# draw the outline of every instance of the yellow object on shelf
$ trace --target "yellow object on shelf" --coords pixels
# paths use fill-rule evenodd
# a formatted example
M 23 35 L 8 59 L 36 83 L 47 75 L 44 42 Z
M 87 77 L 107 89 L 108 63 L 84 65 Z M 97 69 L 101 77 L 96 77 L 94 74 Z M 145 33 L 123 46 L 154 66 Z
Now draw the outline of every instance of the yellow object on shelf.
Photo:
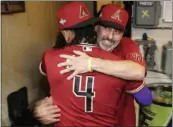
M 152 38 L 148 37 L 147 40 L 154 40 Z
M 112 1 L 112 3 L 113 3 L 120 6 L 122 8 L 124 8 L 124 4 L 123 1 Z
M 107 4 L 111 4 L 113 2 L 108 0 L 107 0 L 105 1 L 97 1 L 97 12 L 99 12 L 102 6 Z
M 97 12 L 99 12 L 102 6 L 108 4 L 113 4 L 111 3 L 118 5 L 122 8 L 124 8 L 124 6 L 123 1 L 113 1 L 108 0 L 104 1 L 97 1 Z

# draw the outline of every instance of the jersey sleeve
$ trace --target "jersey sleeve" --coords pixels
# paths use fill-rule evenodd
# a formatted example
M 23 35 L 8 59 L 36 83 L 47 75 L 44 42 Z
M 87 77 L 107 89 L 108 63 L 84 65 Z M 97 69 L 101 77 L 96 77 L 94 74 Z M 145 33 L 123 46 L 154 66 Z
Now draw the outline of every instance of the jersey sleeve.
M 126 43 L 126 45 L 129 45 L 127 46 L 123 46 L 127 48 L 123 50 L 124 54 L 124 58 L 127 60 L 131 60 L 145 67 L 146 69 L 146 64 L 144 59 L 137 44 L 132 40 L 130 39 L 128 39 Z
M 127 85 L 126 83 L 125 86 L 125 91 L 128 93 L 133 94 L 138 92 L 144 88 L 145 87 L 145 83 L 144 80 L 142 81 L 128 81 Z
M 46 76 L 46 72 L 45 59 L 45 52 L 42 57 L 42 61 L 41 61 L 39 66 L 39 70 L 42 75 Z

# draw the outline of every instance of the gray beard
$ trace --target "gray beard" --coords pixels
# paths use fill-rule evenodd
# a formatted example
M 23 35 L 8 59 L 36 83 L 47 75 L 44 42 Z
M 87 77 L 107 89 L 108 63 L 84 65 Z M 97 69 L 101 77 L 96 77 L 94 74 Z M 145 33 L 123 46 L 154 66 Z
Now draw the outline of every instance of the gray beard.
M 116 41 L 114 45 L 113 45 L 109 48 L 105 49 L 105 47 L 100 43 L 99 43 L 101 40 L 99 36 L 97 39 L 97 43 L 101 49 L 107 51 L 108 52 L 112 52 L 118 45 L 120 41 Z

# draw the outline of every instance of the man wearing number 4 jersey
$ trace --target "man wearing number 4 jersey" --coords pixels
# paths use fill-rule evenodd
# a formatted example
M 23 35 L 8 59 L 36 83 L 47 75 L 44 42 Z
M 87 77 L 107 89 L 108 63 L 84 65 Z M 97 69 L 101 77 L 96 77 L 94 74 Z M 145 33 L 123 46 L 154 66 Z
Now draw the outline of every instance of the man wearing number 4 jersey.
M 117 55 L 121 57 L 122 61 L 112 61 L 95 58 L 92 59 L 92 70 L 93 70 L 117 77 L 132 80 L 132 81 L 129 81 L 129 84 L 143 84 L 143 82 L 141 81 L 133 81 L 135 80 L 142 80 L 142 78 L 139 78 L 141 74 L 138 74 L 145 71 L 145 62 L 142 57 L 138 47 L 136 43 L 132 40 L 131 39 L 126 37 L 122 37 L 123 31 L 128 19 L 128 15 L 126 11 L 123 9 L 113 4 L 109 4 L 105 6 L 101 12 L 100 16 L 99 16 L 101 20 L 97 24 L 95 27 L 96 29 L 98 41 L 97 42 L 102 49 Z M 124 92 L 119 102 L 118 124 L 116 125 L 121 126 L 135 126 L 136 121 L 135 117 L 134 96 L 138 104 L 145 105 L 151 104 L 152 100 L 147 98 L 152 94 L 150 92 L 146 92 L 148 91 L 146 87 L 141 90 L 141 91 L 136 93 L 131 96 L 131 95 Z M 74 53 L 80 56 L 78 57 L 73 57 L 73 58 L 69 60 L 69 62 L 60 63 L 61 66 L 72 66 L 72 69 L 68 70 L 69 69 L 62 70 L 63 73 L 71 71 L 73 71 L 73 73 L 69 76 L 67 77 L 70 79 L 77 74 L 79 74 L 82 72 L 88 72 L 87 67 L 87 61 L 89 57 L 88 55 L 79 51 L 75 51 Z M 68 58 L 68 55 L 64 55 L 66 56 L 63 58 Z
M 130 92 L 139 88 L 139 87 L 143 88 L 145 86 L 133 85 L 127 85 L 126 81 L 121 79 L 116 78 L 109 76 L 96 72 L 87 73 L 75 76 L 72 81 L 65 78 L 69 75 L 68 73 L 63 75 L 60 74 L 60 70 L 64 68 L 57 68 L 57 63 L 64 61 L 64 59 L 59 57 L 60 54 L 65 53 L 71 55 L 73 54 L 73 50 L 77 50 L 86 52 L 90 56 L 111 60 L 120 60 L 120 58 L 112 54 L 102 50 L 98 47 L 86 45 L 77 45 L 79 46 L 73 45 L 75 46 L 69 46 L 62 49 L 56 50 L 49 50 L 44 54 L 43 61 L 43 66 L 45 66 L 46 73 L 48 78 L 51 90 L 51 95 L 54 102 L 61 110 L 61 114 L 60 121 L 56 126 L 101 126 L 99 125 L 108 126 L 112 126 L 117 124 L 116 118 L 117 110 L 117 106 L 123 90 Z
M 144 87 L 144 84 L 135 84 L 127 85 L 126 81 L 116 78 L 109 76 L 104 75 L 96 72 L 92 72 L 91 65 L 92 58 L 89 58 L 88 63 L 88 70 L 93 73 L 85 74 L 81 74 L 80 76 L 76 76 L 73 80 L 66 80 L 66 76 L 69 74 L 61 75 L 59 73 L 62 68 L 57 68 L 57 63 L 61 63 L 64 59 L 59 57 L 58 58 L 59 54 L 64 53 L 71 55 L 73 54 L 73 50 L 77 50 L 85 52 L 92 57 L 97 57 L 102 59 L 115 60 L 120 60 L 120 58 L 107 52 L 100 50 L 98 47 L 86 45 L 74 45 L 59 50 L 51 49 L 45 52 L 44 54 L 42 66 L 47 74 L 48 78 L 51 88 L 51 93 L 54 103 L 60 107 L 61 111 L 61 121 L 56 125 L 61 126 L 61 125 L 82 126 L 88 126 L 103 125 L 108 126 L 117 124 L 116 118 L 117 110 L 117 105 L 123 90 L 124 90 L 130 93 L 138 92 L 140 90 Z M 89 18 L 86 11 L 83 16 Z M 67 27 L 64 22 L 61 29 Z M 67 25 L 70 27 L 70 19 Z M 74 24 L 71 22 L 73 26 Z M 70 56 L 73 57 L 75 56 Z

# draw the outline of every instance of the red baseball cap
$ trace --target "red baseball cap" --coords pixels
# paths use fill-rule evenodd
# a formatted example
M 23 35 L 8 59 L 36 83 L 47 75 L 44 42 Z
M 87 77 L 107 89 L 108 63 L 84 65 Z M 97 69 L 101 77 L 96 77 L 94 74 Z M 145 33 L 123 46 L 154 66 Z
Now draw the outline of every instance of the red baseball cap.
M 84 3 L 82 2 L 71 2 L 67 4 L 60 8 L 57 12 L 57 17 L 58 25 L 61 30 L 66 29 L 71 29 L 80 28 L 88 25 L 92 25 L 100 19 L 92 17 L 88 9 Z
M 100 17 L 100 21 L 99 24 L 105 26 L 117 29 L 124 31 L 127 23 L 128 21 L 128 12 L 122 8 L 114 4 L 109 4 L 107 5 L 103 8 L 99 17 Z

